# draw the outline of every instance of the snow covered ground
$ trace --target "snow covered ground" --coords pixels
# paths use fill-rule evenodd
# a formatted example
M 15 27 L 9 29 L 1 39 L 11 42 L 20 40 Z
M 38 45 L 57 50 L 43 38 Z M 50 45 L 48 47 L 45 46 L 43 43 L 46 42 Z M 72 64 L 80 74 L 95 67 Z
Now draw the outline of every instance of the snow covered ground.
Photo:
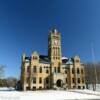
M 88 99 L 94 99 L 98 100 L 96 99 L 100 100 L 100 92 L 96 92 L 89 90 L 66 90 L 68 91 L 62 90 L 51 90 L 35 91 L 25 91 L 27 92 L 19 91 L 6 91 L 6 88 L 3 92 L 3 89 L 0 89 L 0 100 L 67 100 L 71 99 L 72 100 L 72 99 L 76 100 L 80 100 L 81 98 L 81 100 Z

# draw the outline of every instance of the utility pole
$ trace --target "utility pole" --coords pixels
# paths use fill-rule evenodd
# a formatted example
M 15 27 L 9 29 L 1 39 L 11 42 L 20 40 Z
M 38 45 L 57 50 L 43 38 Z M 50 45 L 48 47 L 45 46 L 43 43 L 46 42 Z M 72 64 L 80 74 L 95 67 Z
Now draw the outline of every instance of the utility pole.
M 94 73 L 94 79 L 95 77 L 94 81 L 93 85 L 95 85 L 93 87 L 93 91 L 96 91 L 96 84 L 98 83 L 97 74 L 95 63 L 95 58 L 94 49 L 93 42 L 91 45 L 91 50 L 93 63 Z

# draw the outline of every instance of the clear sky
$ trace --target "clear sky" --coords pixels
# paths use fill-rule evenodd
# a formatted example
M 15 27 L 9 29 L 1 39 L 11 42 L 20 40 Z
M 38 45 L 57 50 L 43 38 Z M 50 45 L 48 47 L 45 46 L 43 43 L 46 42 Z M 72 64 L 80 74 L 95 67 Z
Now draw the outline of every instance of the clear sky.
M 21 57 L 22 53 L 25 52 L 29 57 L 33 51 L 38 51 L 40 55 L 41 54 L 47 55 L 48 43 L 47 45 L 48 38 L 48 34 L 49 30 L 55 27 L 61 32 L 62 38 L 62 50 L 63 56 L 65 56 L 69 58 L 78 55 L 81 57 L 81 61 L 84 63 L 85 62 L 92 61 L 91 54 L 91 43 L 95 44 L 94 45 L 95 61 L 100 61 L 100 9 L 100 0 L 0 0 L 0 64 L 5 65 L 6 67 L 5 77 L 11 76 L 20 77 Z

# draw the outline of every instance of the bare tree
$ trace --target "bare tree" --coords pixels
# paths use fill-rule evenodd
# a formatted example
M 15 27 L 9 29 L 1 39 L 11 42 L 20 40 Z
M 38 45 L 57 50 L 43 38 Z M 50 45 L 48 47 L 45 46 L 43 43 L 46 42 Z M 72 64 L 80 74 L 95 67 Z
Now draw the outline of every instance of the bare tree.
M 12 77 L 8 77 L 6 80 L 7 84 L 7 87 L 15 87 L 16 85 L 18 80 L 16 78 Z
M 92 84 L 93 88 L 94 91 L 96 88 L 96 84 L 99 84 L 100 82 L 100 76 L 99 78 L 100 74 L 100 63 L 88 63 L 86 64 L 85 65 L 85 74 L 86 78 L 85 76 L 87 86 L 89 85 L 87 84 Z M 97 74 L 95 76 L 95 71 L 96 69 Z M 95 69 L 94 68 L 95 65 Z M 98 81 L 97 82 L 97 80 L 98 80 Z

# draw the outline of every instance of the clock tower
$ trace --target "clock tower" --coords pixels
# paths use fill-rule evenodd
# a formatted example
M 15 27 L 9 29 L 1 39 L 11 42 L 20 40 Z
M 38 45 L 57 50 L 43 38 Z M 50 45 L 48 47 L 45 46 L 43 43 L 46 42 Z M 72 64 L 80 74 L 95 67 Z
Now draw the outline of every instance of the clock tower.
M 60 67 L 62 62 L 61 59 L 62 56 L 61 51 L 61 38 L 60 34 L 57 29 L 53 29 L 52 31 L 51 29 L 48 39 L 48 55 L 50 59 L 52 64 L 53 64 L 52 67 L 56 67 L 52 70 L 54 73 L 54 69 L 56 73 L 56 71 L 59 72 L 57 71 L 58 67 Z

